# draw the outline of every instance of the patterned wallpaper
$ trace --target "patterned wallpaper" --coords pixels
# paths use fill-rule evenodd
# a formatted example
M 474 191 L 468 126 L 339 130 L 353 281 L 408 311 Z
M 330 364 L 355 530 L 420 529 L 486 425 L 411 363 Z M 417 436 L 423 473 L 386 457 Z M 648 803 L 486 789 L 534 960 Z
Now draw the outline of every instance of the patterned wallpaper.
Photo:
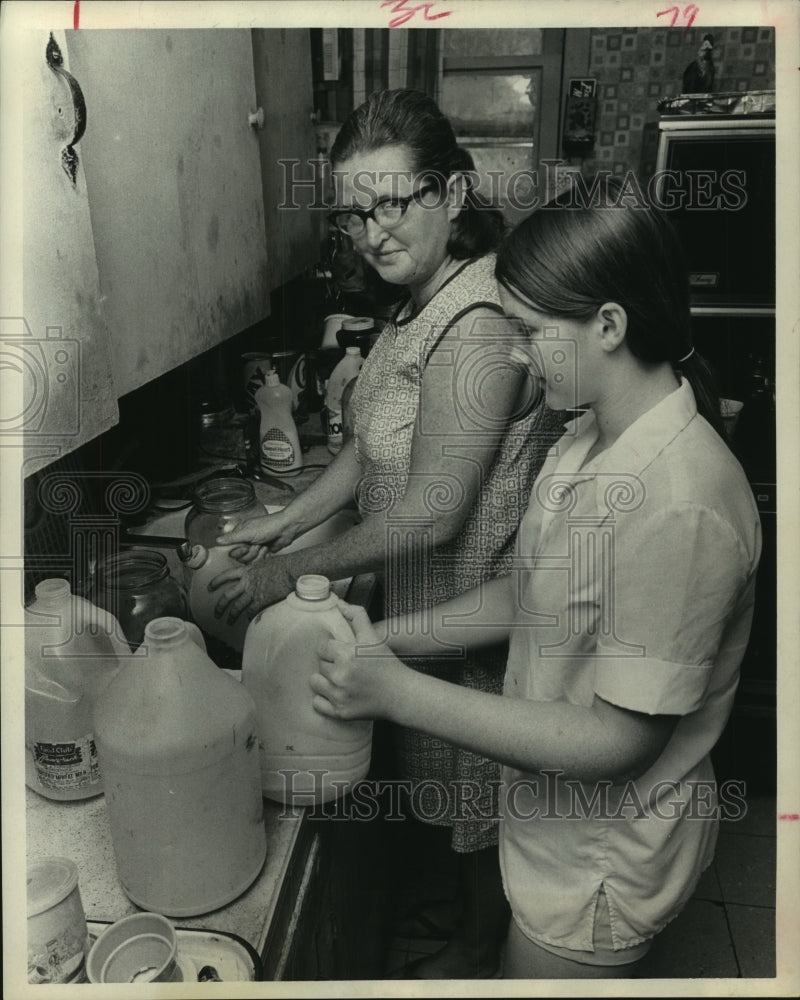
M 584 161 L 583 172 L 587 174 L 599 169 L 611 170 L 617 175 L 630 169 L 647 178 L 654 171 L 657 149 L 658 102 L 662 98 L 682 93 L 682 72 L 695 56 L 705 34 L 710 33 L 714 37 L 715 93 L 775 89 L 775 48 L 773 27 L 706 27 L 684 30 L 664 28 L 592 29 L 588 76 L 597 79 L 597 100 L 596 141 L 592 156 Z

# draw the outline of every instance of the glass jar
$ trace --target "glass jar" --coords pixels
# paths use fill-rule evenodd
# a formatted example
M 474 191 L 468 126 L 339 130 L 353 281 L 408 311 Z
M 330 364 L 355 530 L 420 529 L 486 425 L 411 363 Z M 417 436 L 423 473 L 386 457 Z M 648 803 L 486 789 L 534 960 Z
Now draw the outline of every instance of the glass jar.
M 166 557 L 159 551 L 133 548 L 101 561 L 97 567 L 94 592 L 94 602 L 116 617 L 133 651 L 143 642 L 145 626 L 153 619 L 169 616 L 185 619 L 187 615 L 186 593 L 183 585 L 170 574 Z
M 253 483 L 247 480 L 236 478 L 215 478 L 205 482 L 196 488 L 194 495 L 194 504 L 187 514 L 185 521 L 185 535 L 190 545 L 203 545 L 207 550 L 215 546 L 217 537 L 221 535 L 225 525 L 265 514 L 265 507 L 257 500 Z

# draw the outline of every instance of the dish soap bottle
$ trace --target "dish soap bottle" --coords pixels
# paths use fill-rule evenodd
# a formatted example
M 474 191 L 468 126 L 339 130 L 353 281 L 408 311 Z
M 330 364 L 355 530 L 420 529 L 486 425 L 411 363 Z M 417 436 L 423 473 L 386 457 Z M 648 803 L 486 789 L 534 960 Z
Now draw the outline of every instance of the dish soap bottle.
M 25 612 L 25 785 L 50 800 L 73 800 L 89 798 L 103 793 L 102 775 L 96 749 L 94 712 L 97 700 L 120 667 L 120 657 L 130 657 L 131 653 L 121 628 L 114 617 L 72 592 L 67 579 L 54 578 L 41 581 L 35 588 L 35 599 Z
M 255 400 L 260 412 L 260 461 L 262 470 L 273 475 L 294 476 L 302 470 L 303 462 L 297 429 L 292 414 L 292 391 L 280 382 L 280 376 L 275 370 L 266 374 L 265 384 L 256 391 Z
M 297 579 L 295 592 L 265 609 L 251 621 L 245 640 L 242 665 L 242 683 L 255 700 L 260 737 L 261 785 L 264 796 L 286 804 L 308 805 L 332 800 L 348 792 L 349 786 L 366 775 L 371 761 L 372 725 L 370 721 L 340 721 L 321 716 L 313 707 L 309 677 L 319 671 L 318 649 L 326 637 L 353 640 L 351 627 L 339 610 L 328 579 L 319 575 L 303 575 Z
M 342 399 L 345 388 L 359 373 L 363 364 L 363 359 L 359 346 L 351 345 L 346 348 L 344 357 L 339 361 L 333 370 L 327 383 L 325 401 L 327 421 L 327 448 L 333 454 L 338 454 L 344 443 L 343 428 Z
M 234 900 L 256 879 L 266 856 L 266 840 L 260 784 L 255 708 L 252 697 L 237 680 L 217 668 L 198 643 L 196 633 L 180 618 L 166 617 L 150 621 L 145 628 L 145 652 L 120 670 L 96 705 L 96 734 L 98 753 L 105 777 L 107 810 L 118 874 L 125 893 L 137 906 L 169 916 L 184 917 L 210 912 Z

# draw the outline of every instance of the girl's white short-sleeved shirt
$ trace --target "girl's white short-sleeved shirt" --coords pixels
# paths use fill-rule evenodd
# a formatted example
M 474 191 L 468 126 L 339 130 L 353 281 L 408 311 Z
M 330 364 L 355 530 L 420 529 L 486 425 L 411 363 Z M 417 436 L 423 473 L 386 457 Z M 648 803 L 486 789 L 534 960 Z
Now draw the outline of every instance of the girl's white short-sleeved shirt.
M 749 634 L 761 540 L 758 510 L 741 466 L 711 426 L 698 414 L 692 389 L 684 379 L 679 388 L 637 420 L 606 451 L 583 464 L 598 434 L 591 410 L 570 423 L 539 474 L 518 535 L 516 565 L 520 611 L 512 635 L 504 690 L 505 696 L 590 706 L 595 696 L 634 712 L 681 716 L 664 751 L 644 775 L 626 785 L 586 785 L 554 772 L 527 773 L 505 767 L 500 854 L 504 882 L 517 924 L 533 941 L 591 952 L 594 912 L 601 885 L 607 895 L 614 948 L 630 947 L 650 938 L 680 911 L 714 854 L 720 805 L 738 808 L 735 788 L 716 790 L 709 754 L 728 720 Z

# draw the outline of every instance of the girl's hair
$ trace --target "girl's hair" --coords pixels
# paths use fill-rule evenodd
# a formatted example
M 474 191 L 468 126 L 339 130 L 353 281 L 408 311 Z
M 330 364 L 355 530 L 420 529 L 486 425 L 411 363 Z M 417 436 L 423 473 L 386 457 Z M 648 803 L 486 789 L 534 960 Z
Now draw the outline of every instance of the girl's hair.
M 499 250 L 495 273 L 498 281 L 512 292 L 518 292 L 544 314 L 581 321 L 590 319 L 604 302 L 616 301 L 627 313 L 626 343 L 636 358 L 649 363 L 670 362 L 691 384 L 700 414 L 727 440 L 713 375 L 706 361 L 693 349 L 690 312 L 688 270 L 678 237 L 664 214 L 641 202 L 625 205 L 620 182 L 609 176 L 599 176 L 585 186 L 589 197 L 577 198 L 568 191 L 530 215 L 511 232 Z
M 330 158 L 334 167 L 355 155 L 390 147 L 404 148 L 411 153 L 412 170 L 426 180 L 436 177 L 443 191 L 447 179 L 454 173 L 464 172 L 467 189 L 464 207 L 453 223 L 447 249 L 454 259 L 463 259 L 484 254 L 497 246 L 504 233 L 504 221 L 500 210 L 491 207 L 473 188 L 475 173 L 474 161 L 468 151 L 458 146 L 451 124 L 432 99 L 420 91 L 401 89 L 376 92 L 350 114 L 343 124 L 331 149 Z

